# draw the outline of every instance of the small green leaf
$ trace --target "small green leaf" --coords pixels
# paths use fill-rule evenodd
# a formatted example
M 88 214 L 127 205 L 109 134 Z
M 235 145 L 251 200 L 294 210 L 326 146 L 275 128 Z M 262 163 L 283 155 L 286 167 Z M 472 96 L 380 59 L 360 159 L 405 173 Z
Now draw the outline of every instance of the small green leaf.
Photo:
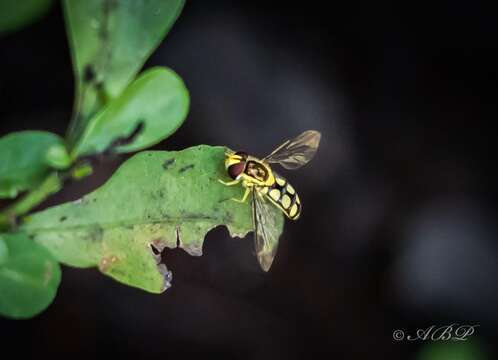
M 8 249 L 9 255 L 7 260 L 0 265 L 0 315 L 15 318 L 30 318 L 44 310 L 54 299 L 60 282 L 61 274 L 59 265 L 44 247 L 32 241 L 23 233 L 14 234 L 0 234 L 0 242 L 4 241 Z
M 184 5 L 185 0 L 156 0 L 134 1 L 99 0 L 64 0 L 64 5 L 66 25 L 70 44 L 76 81 L 77 100 L 75 117 L 69 134 L 70 142 L 74 143 L 86 126 L 87 122 L 108 100 L 119 96 L 132 80 L 150 55 L 163 39 L 178 17 Z
M 171 70 L 164 68 L 152 68 L 144 73 L 138 78 L 117 98 L 91 120 L 74 150 L 74 157 L 99 153 L 109 150 L 116 152 L 127 152 L 136 151 L 153 145 L 170 136 L 184 121 L 188 112 L 189 102 L 189 96 L 182 80 Z
M 89 176 L 93 173 L 93 169 L 91 165 L 87 163 L 77 164 L 72 170 L 71 168 L 71 177 L 76 180 L 79 180 L 85 177 Z
M 177 152 L 148 151 L 137 154 L 122 165 L 105 185 L 79 200 L 51 208 L 33 215 L 26 219 L 22 229 L 27 232 L 39 243 L 47 247 L 57 259 L 68 265 L 80 267 L 98 266 L 102 272 L 123 283 L 155 293 L 159 293 L 169 286 L 169 274 L 163 265 L 158 265 L 150 246 L 162 251 L 164 247 L 174 248 L 179 247 L 192 255 L 202 255 L 203 238 L 210 229 L 224 224 L 232 236 L 242 237 L 253 229 L 250 201 L 242 204 L 229 200 L 234 197 L 240 198 L 244 192 L 242 186 L 226 186 L 219 183 L 218 179 L 228 180 L 224 166 L 225 148 L 202 145 Z M 277 234 L 281 234 L 283 227 L 283 214 L 275 207 L 271 213 L 274 218 L 269 223 L 275 224 Z
M 50 166 L 56 169 L 63 169 L 67 168 L 71 164 L 71 160 L 65 146 L 62 144 L 54 144 L 47 150 L 46 157 L 46 163 Z
M 59 169 L 70 165 L 64 159 L 64 143 L 60 137 L 52 133 L 39 131 L 25 131 L 12 133 L 0 138 L 0 198 L 10 197 L 11 198 L 16 197 L 19 192 L 31 189 L 40 183 L 47 175 L 52 167 Z M 54 154 L 54 149 L 57 154 Z
M 17 30 L 35 21 L 43 16 L 49 9 L 53 2 L 53 0 L 2 0 L 0 3 L 0 34 L 6 33 Z

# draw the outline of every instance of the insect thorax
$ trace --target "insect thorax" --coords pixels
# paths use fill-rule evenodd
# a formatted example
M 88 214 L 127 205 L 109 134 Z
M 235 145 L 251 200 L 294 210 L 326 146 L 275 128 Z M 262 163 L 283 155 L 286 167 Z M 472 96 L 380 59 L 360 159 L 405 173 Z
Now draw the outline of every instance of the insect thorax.
M 255 180 L 260 185 L 260 183 L 265 183 L 268 185 L 270 179 L 272 184 L 273 180 L 273 176 L 270 167 L 266 166 L 260 162 L 255 160 L 248 160 L 245 167 L 244 172 L 247 176 Z

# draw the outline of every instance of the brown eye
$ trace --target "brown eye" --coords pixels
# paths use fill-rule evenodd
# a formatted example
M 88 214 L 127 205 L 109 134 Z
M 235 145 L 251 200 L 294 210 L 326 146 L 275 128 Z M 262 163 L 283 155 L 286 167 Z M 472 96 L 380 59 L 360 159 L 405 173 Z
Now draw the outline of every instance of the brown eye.
M 244 171 L 245 163 L 246 162 L 239 162 L 228 167 L 228 172 L 229 176 L 233 179 L 236 179 L 238 175 L 239 175 Z
M 241 157 L 242 157 L 242 159 L 246 160 L 248 155 L 247 153 L 242 151 L 239 151 L 234 154 L 237 155 Z

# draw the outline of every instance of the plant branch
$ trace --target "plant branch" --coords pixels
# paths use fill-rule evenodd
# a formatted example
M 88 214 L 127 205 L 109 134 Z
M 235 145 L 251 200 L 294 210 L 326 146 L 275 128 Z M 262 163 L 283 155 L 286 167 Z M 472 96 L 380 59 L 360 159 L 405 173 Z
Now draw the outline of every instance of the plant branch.
M 11 227 L 17 217 L 25 214 L 41 203 L 51 195 L 59 191 L 62 186 L 62 182 L 58 174 L 55 172 L 47 176 L 39 186 L 39 187 L 29 192 L 3 210 L 0 214 L 0 229 Z

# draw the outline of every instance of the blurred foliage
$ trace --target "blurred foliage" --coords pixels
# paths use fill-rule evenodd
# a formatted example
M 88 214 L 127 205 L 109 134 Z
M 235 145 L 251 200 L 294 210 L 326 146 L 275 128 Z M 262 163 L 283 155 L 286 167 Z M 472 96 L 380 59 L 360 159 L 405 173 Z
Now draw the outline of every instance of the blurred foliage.
M 43 16 L 50 8 L 54 0 L 0 0 L 0 35 L 18 30 L 23 27 L 32 23 Z
M 73 152 L 74 156 L 90 155 L 106 151 L 119 152 L 127 152 L 140 150 L 155 144 L 172 134 L 181 126 L 187 114 L 189 103 L 189 95 L 181 79 L 171 70 L 164 68 L 154 68 L 146 71 L 127 87 L 125 91 L 98 114 L 92 118 L 82 135 Z
M 94 115 L 106 104 L 119 96 L 133 79 L 150 55 L 163 39 L 178 17 L 184 5 L 184 0 L 150 0 L 142 1 L 120 0 L 65 0 L 63 3 L 65 12 L 66 26 L 70 45 L 76 81 L 76 106 L 68 134 L 68 139 L 71 144 L 75 143 L 90 119 Z
M 0 211 L 0 254 L 0 314 L 16 318 L 30 317 L 44 309 L 54 297 L 60 277 L 59 267 L 46 248 L 37 244 L 16 229 L 21 218 L 52 194 L 60 190 L 67 179 L 79 180 L 92 173 L 90 158 L 102 153 L 127 152 L 139 150 L 160 142 L 175 132 L 185 119 L 189 108 L 188 92 L 179 76 L 167 68 L 154 68 L 135 78 L 141 67 L 172 26 L 183 8 L 184 0 L 146 0 L 142 1 L 114 0 L 64 0 L 63 4 L 67 30 L 76 78 L 76 92 L 75 107 L 66 139 L 44 131 L 27 131 L 9 134 L 0 139 L 0 197 L 14 200 Z M 51 1 L 5 1 L 0 2 L 0 33 L 15 30 L 41 16 L 50 7 Z M 113 276 L 130 284 L 158 292 L 158 285 L 141 285 L 138 272 L 131 281 L 112 272 Z M 135 262 L 143 261 L 157 270 L 148 247 L 150 261 L 143 260 L 143 251 Z M 80 256 L 92 256 L 84 253 L 85 249 L 74 247 Z M 60 221 L 58 215 L 46 224 L 53 224 Z M 134 252 L 129 252 L 127 260 L 133 263 Z M 103 198 L 99 203 L 107 211 Z M 140 178 L 143 174 L 137 173 L 135 177 Z M 128 244 L 120 243 L 126 249 Z M 137 189 L 128 188 L 132 193 Z M 154 280 L 158 281 L 158 271 Z M 68 248 L 74 243 L 68 242 Z
M 416 360 L 485 360 L 489 359 L 479 342 L 467 340 L 463 341 L 454 341 L 451 340 L 447 341 L 443 341 L 427 343 L 421 350 Z
M 15 198 L 19 192 L 32 189 L 33 187 L 38 186 L 52 169 L 62 169 L 66 168 L 71 164 L 63 140 L 58 136 L 49 132 L 35 131 L 24 131 L 8 134 L 0 139 L 0 198 Z
M 7 260 L 8 256 L 8 250 L 7 245 L 4 240 L 0 237 L 0 266 L 4 264 Z
M 46 248 L 35 243 L 24 234 L 19 233 L 15 234 L 0 234 L 0 314 L 6 316 L 14 318 L 29 318 L 43 310 L 51 303 L 55 296 L 61 277 L 60 267 Z M 8 251 L 4 252 L 6 247 Z

